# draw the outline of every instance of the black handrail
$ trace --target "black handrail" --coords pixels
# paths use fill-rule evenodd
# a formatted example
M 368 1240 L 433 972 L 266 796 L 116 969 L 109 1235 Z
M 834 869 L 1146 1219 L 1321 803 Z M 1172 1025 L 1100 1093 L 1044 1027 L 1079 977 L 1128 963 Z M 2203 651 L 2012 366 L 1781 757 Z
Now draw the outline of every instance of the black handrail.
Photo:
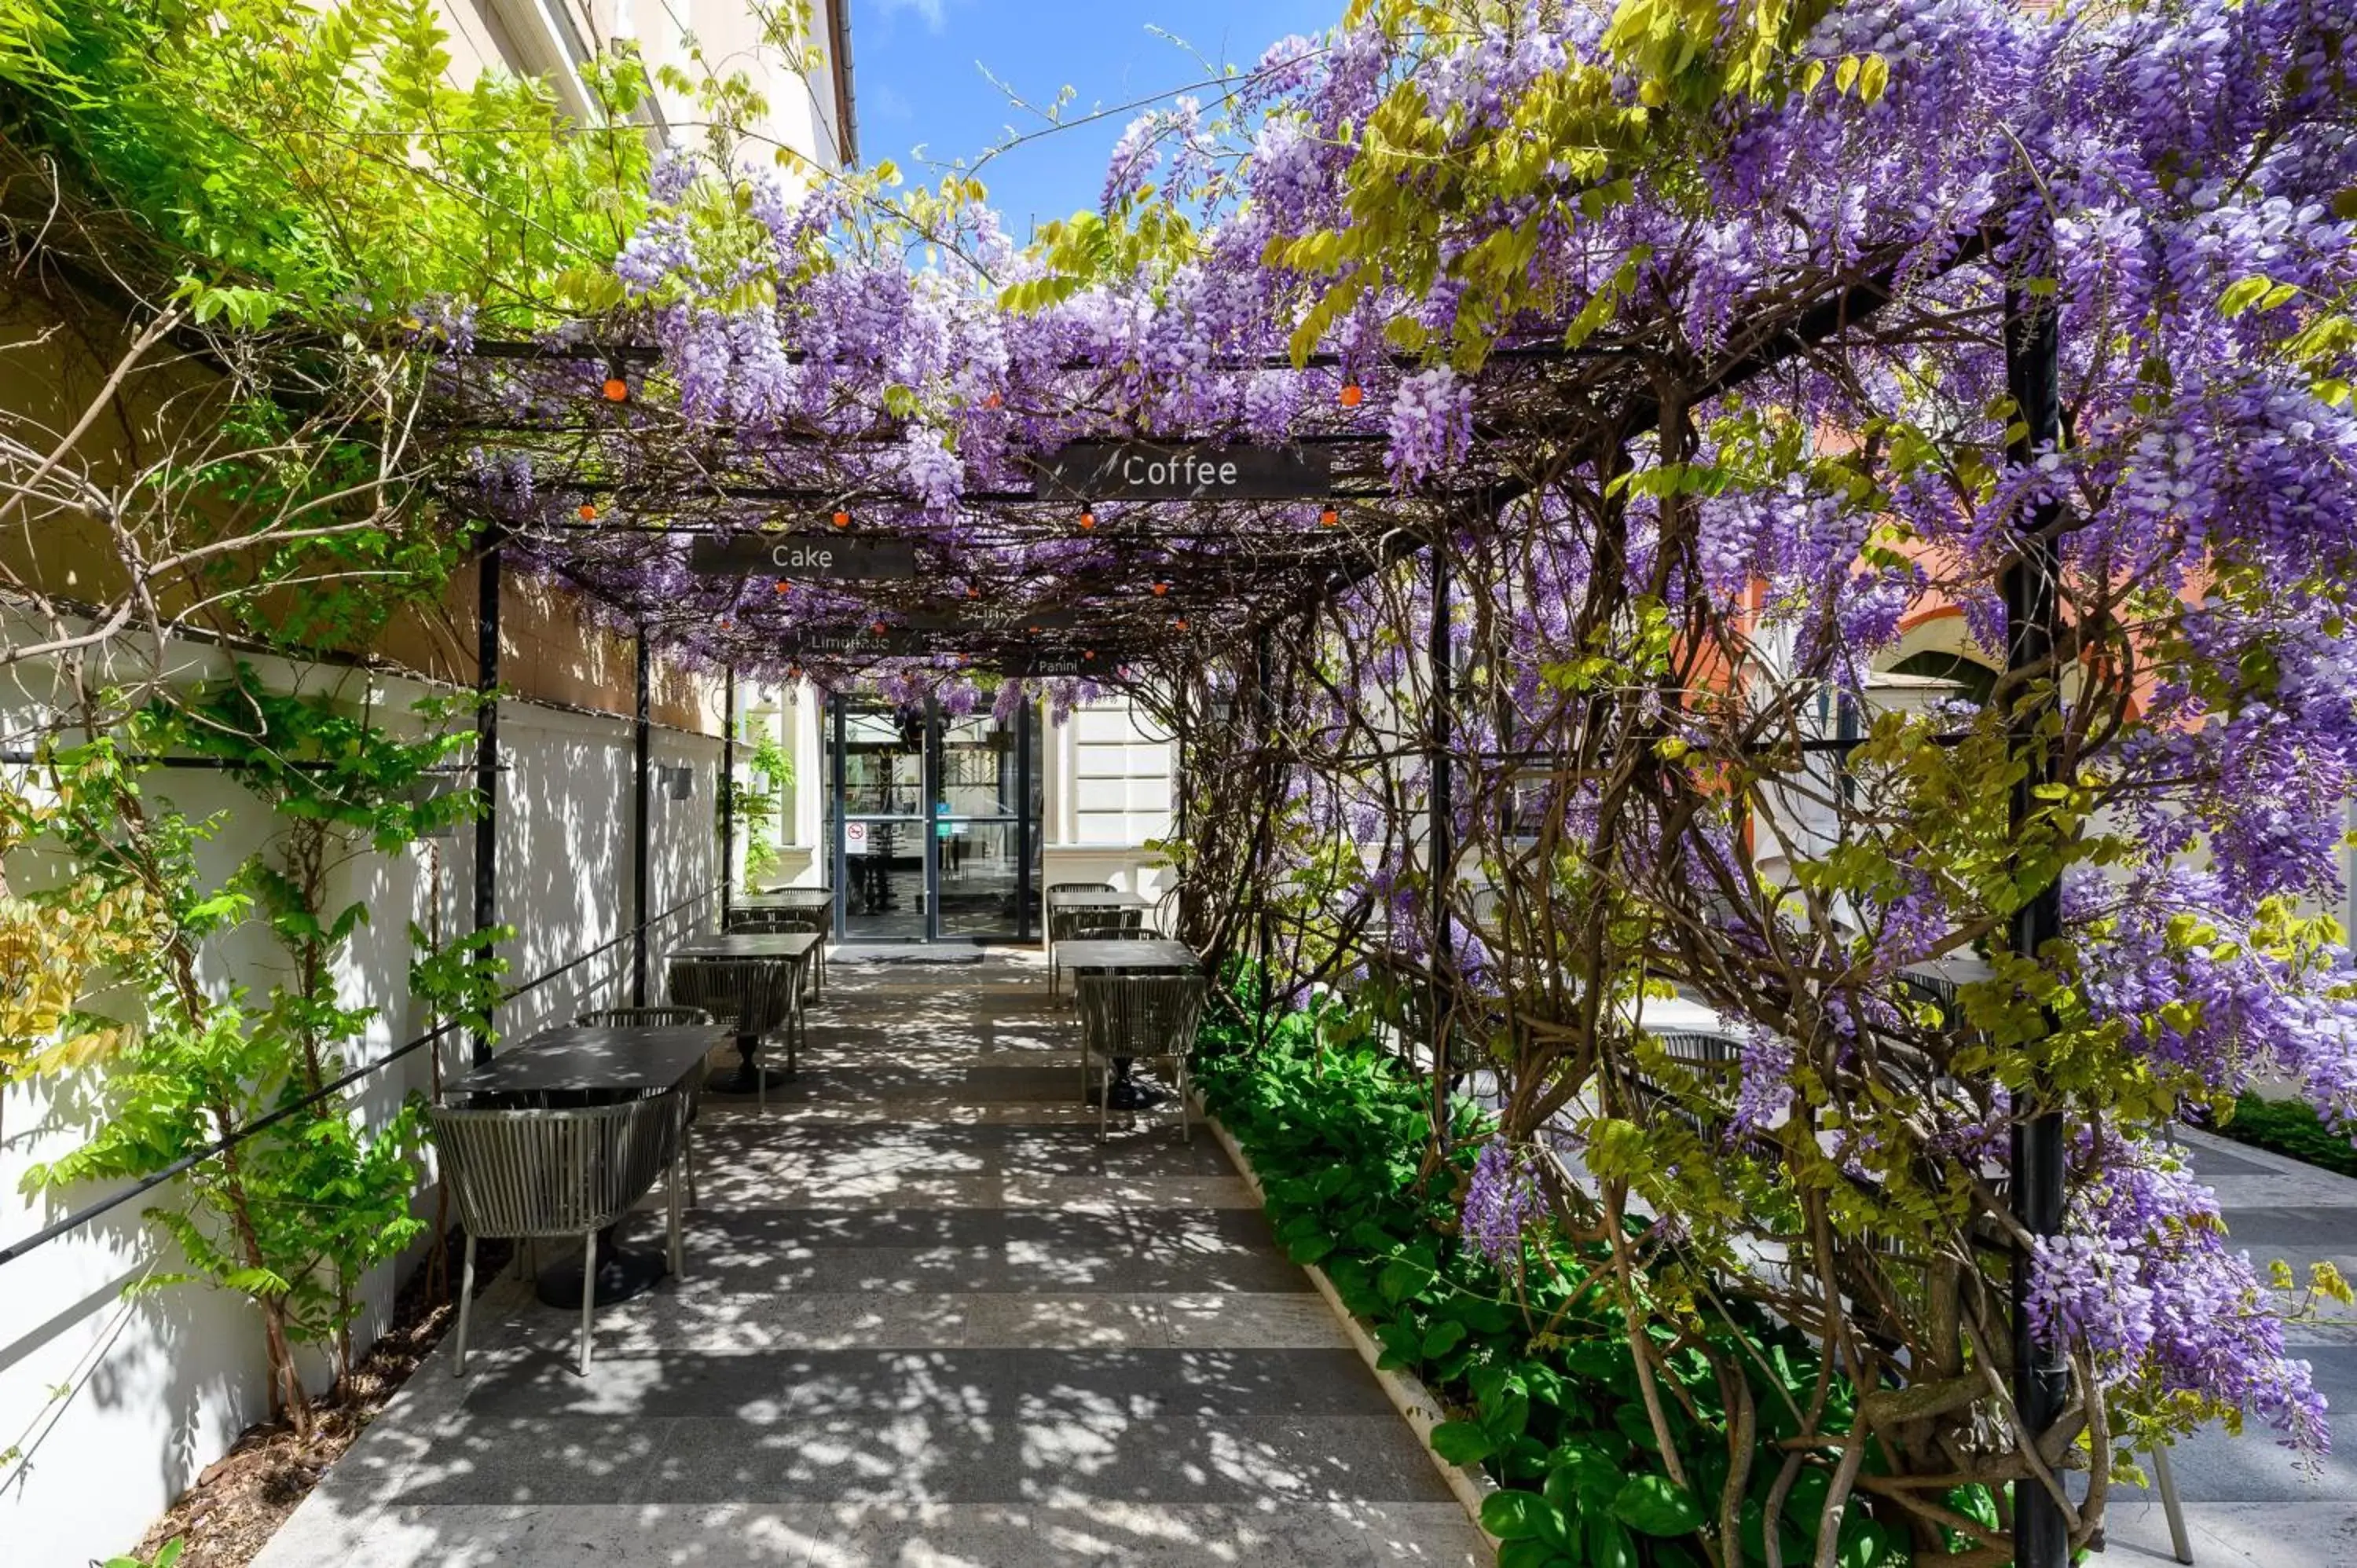
M 0 1267 L 14 1261 L 175 1178 L 206 1160 L 214 1158 L 261 1133 L 422 1048 L 450 1036 L 462 1026 L 455 1019 L 340 1077 L 313 1093 L 269 1113 L 101 1201 L 66 1216 L 17 1242 L 0 1248 Z M 565 963 L 501 993 L 500 1003 L 511 1002 L 572 971 L 606 951 L 636 939 L 642 931 L 715 896 L 717 884 L 655 915 Z

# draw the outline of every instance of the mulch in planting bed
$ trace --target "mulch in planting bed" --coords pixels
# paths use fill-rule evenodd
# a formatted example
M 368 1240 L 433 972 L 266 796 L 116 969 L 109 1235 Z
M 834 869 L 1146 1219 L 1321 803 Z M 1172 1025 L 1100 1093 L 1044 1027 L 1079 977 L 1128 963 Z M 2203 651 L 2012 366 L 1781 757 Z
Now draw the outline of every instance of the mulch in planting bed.
M 450 1301 L 426 1299 L 431 1269 L 419 1267 L 396 1298 L 393 1324 L 338 1387 L 312 1400 L 313 1432 L 305 1441 L 281 1420 L 247 1428 L 229 1453 L 210 1465 L 145 1534 L 135 1554 L 147 1559 L 176 1537 L 185 1543 L 177 1568 L 246 1568 L 335 1461 L 346 1452 L 414 1372 L 456 1319 Z M 500 1274 L 511 1244 L 486 1240 L 478 1248 L 478 1294 Z M 445 1279 L 457 1280 L 459 1237 L 455 1230 L 446 1239 Z

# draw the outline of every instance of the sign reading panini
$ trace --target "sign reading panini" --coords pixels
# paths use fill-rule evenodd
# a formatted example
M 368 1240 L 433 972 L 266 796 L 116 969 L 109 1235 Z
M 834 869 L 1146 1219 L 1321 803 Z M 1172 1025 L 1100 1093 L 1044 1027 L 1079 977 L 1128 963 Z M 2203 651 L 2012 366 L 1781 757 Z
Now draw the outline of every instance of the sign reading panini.
M 1208 444 L 1168 444 L 1132 443 L 1077 444 L 1033 459 L 1036 495 L 1042 499 L 1102 500 L 1132 499 L 1279 499 L 1323 498 L 1331 488 L 1331 451 L 1324 446 L 1218 446 Z
M 820 534 L 749 534 L 726 539 L 697 538 L 692 548 L 689 565 L 696 573 L 728 575 L 766 575 L 808 579 L 913 579 L 917 574 L 914 548 L 910 541 Z

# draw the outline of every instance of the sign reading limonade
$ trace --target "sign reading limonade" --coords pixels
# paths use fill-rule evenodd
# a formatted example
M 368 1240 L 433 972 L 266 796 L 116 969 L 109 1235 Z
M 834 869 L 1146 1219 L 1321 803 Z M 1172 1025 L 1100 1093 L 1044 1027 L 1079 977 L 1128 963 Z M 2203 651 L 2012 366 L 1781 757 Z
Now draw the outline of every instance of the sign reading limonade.
M 1261 500 L 1324 498 L 1331 488 L 1331 451 L 1325 446 L 1246 446 L 1189 443 L 1075 444 L 1032 459 L 1039 499 L 1085 501 L 1131 499 Z
M 909 540 L 822 534 L 750 534 L 723 539 L 702 537 L 694 542 L 689 560 L 690 569 L 698 573 L 726 575 L 766 575 L 802 579 L 911 579 L 917 575 L 914 547 Z

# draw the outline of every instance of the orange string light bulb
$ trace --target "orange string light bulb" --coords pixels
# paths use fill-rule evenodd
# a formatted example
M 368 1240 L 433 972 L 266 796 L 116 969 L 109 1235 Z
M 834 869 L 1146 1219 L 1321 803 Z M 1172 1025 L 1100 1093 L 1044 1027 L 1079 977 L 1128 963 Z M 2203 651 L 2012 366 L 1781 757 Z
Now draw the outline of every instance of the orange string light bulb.
M 1079 526 L 1084 531 L 1092 530 L 1096 525 L 1096 519 L 1092 510 L 1084 510 L 1082 513 L 1079 520 Z
M 577 509 L 578 516 L 585 521 L 594 521 L 598 515 L 597 507 L 593 503 L 584 502 Z
M 602 395 L 608 403 L 620 403 L 628 401 L 630 394 L 629 385 L 623 378 L 618 375 L 609 375 L 603 382 L 601 390 Z
M 1337 509 L 1329 505 L 1321 510 L 1319 520 L 1321 526 L 1331 528 L 1339 524 L 1339 512 Z
M 1346 384 L 1340 389 L 1339 396 L 1341 405 L 1347 408 L 1357 408 L 1364 400 L 1364 390 L 1354 382 Z
M 848 510 L 838 510 L 833 513 L 832 521 L 833 526 L 838 529 L 847 528 L 851 520 Z

